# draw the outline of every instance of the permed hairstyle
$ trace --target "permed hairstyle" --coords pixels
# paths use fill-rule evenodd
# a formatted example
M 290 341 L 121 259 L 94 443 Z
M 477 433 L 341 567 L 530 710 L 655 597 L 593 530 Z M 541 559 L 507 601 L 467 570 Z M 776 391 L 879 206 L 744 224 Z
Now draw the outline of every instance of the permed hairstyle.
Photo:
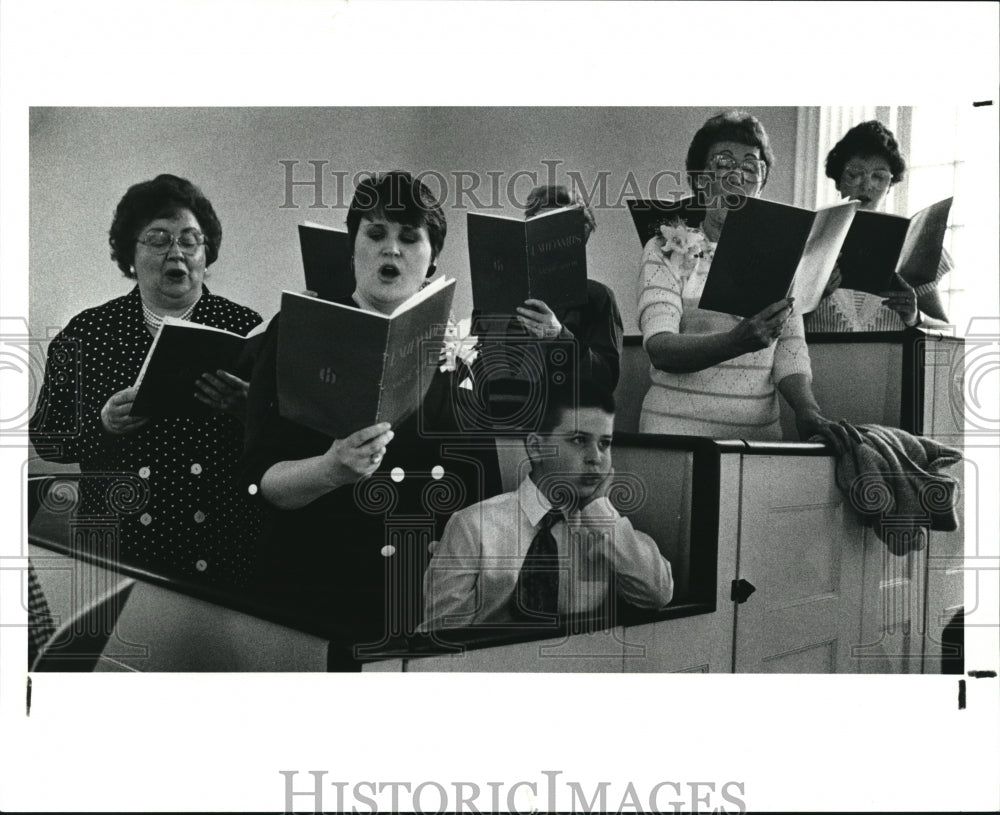
M 575 378 L 570 377 L 560 385 L 550 385 L 545 395 L 546 403 L 542 415 L 534 432 L 541 434 L 550 433 L 562 420 L 564 411 L 582 408 L 600 408 L 603 412 L 614 415 L 616 407 L 613 390 L 604 383 L 588 377 Z
M 708 152 L 712 145 L 721 141 L 732 141 L 758 148 L 767 168 L 762 187 L 770 176 L 770 171 L 774 163 L 774 157 L 769 138 L 761 122 L 751 114 L 736 109 L 712 116 L 696 133 L 692 140 L 687 153 L 686 164 L 688 183 L 692 190 L 697 192 L 697 178 L 707 170 Z
M 562 185 L 535 186 L 529 193 L 525 212 L 525 217 L 531 217 L 544 209 L 574 206 L 583 210 L 585 226 L 585 240 L 589 239 L 591 233 L 596 231 L 596 220 L 593 212 L 576 190 L 571 190 Z
M 151 180 L 139 183 L 130 187 L 117 205 L 109 232 L 109 241 L 112 259 L 127 278 L 136 279 L 133 268 L 137 238 L 148 224 L 159 218 L 171 218 L 184 209 L 191 210 L 205 238 L 206 266 L 210 266 L 217 259 L 222 237 L 222 228 L 212 205 L 199 188 L 187 180 L 170 174 L 162 174 Z
M 406 171 L 392 171 L 362 178 L 355 191 L 346 219 L 350 245 L 353 249 L 362 218 L 374 219 L 380 217 L 390 222 L 410 226 L 415 228 L 426 227 L 432 251 L 432 260 L 436 260 L 443 247 L 447 231 L 446 219 L 442 208 L 424 184 Z
M 905 176 L 906 162 L 900 152 L 898 143 L 891 131 L 876 119 L 861 123 L 851 128 L 829 152 L 825 162 L 825 174 L 839 184 L 847 162 L 852 158 L 876 156 L 884 158 L 888 162 L 892 178 L 892 185 L 897 183 Z

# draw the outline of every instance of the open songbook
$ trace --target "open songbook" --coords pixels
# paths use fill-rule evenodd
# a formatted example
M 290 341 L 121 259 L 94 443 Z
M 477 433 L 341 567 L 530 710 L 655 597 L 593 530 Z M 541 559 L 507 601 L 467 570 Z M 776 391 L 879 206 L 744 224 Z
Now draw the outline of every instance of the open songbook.
M 542 299 L 560 318 L 569 308 L 585 303 L 587 298 L 587 280 L 584 215 L 576 206 L 542 212 L 528 219 L 517 218 L 489 213 L 468 213 L 468 242 L 474 309 L 483 315 L 516 314 L 516 310 L 528 298 Z
M 700 308 L 751 318 L 769 305 L 789 296 L 795 296 L 795 309 L 799 314 L 810 312 L 818 306 L 858 206 L 855 200 L 813 210 L 748 197 L 740 207 L 728 212 L 699 304 Z
M 396 425 L 417 410 L 426 393 L 439 360 L 456 281 L 442 277 L 429 284 L 387 316 L 287 291 L 282 293 L 278 338 L 277 367 L 278 407 L 282 416 L 334 438 L 343 438 L 358 430 L 384 421 Z
M 261 323 L 245 337 L 225 330 L 166 316 L 155 337 L 134 385 L 138 390 L 130 415 L 145 417 L 205 416 L 211 412 L 211 408 L 195 398 L 195 382 L 204 374 L 224 370 L 246 379 L 258 346 L 262 343 L 267 323 Z
M 919 211 L 910 218 L 884 213 L 865 211 L 857 212 L 843 245 L 839 265 L 842 278 L 840 287 L 879 294 L 894 287 L 894 278 L 897 273 L 913 288 L 936 280 L 951 206 L 953 199 L 947 198 Z

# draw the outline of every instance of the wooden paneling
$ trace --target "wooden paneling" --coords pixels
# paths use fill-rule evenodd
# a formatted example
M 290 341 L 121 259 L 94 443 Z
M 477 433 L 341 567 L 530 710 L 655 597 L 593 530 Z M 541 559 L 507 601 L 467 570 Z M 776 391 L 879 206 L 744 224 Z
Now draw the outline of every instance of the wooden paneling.
M 924 596 L 924 618 L 920 621 L 923 640 L 923 673 L 941 673 L 943 628 L 964 603 L 964 555 L 974 555 L 978 550 L 977 531 L 965 516 L 965 497 L 967 489 L 973 490 L 978 500 L 991 500 L 988 496 L 995 495 L 995 488 L 975 481 L 967 485 L 965 462 L 961 462 L 947 471 L 959 481 L 957 513 L 960 527 L 955 532 L 930 531 L 926 557 L 926 590 Z M 966 345 L 960 339 L 927 337 L 923 341 L 924 414 L 929 434 L 939 441 L 964 450 Z
M 675 585 L 674 602 L 688 599 L 690 588 L 690 561 L 693 452 L 684 450 L 655 449 L 632 446 L 613 447 L 613 461 L 616 478 L 621 479 L 628 494 L 626 515 L 635 528 L 651 536 L 671 565 Z
M 896 426 L 900 418 L 903 352 L 901 343 L 869 342 L 824 343 L 809 343 L 809 353 L 813 371 L 812 387 L 818 403 L 826 416 L 834 420 L 844 419 L 853 424 L 867 423 Z M 782 398 L 781 403 L 781 417 L 784 439 L 797 440 L 793 412 Z
M 922 641 L 917 629 L 923 606 L 922 587 L 913 582 L 921 570 L 921 555 L 915 552 L 902 557 L 891 554 L 883 542 L 869 529 L 864 529 L 863 579 L 864 593 L 862 608 L 862 638 L 851 654 L 859 673 L 920 673 L 922 661 Z
M 625 635 L 628 642 L 642 647 L 644 653 L 624 660 L 624 672 L 630 673 L 706 672 L 727 673 L 731 671 L 732 616 L 731 604 L 727 602 L 718 612 L 626 628 Z
M 859 525 L 845 510 L 833 479 L 833 460 L 826 457 L 746 456 L 743 461 L 741 522 L 738 576 L 756 586 L 756 591 L 736 611 L 735 664 L 736 672 L 801 671 L 806 669 L 836 672 L 854 671 L 849 650 L 861 640 L 862 555 Z
M 206 601 L 137 580 L 130 597 L 122 609 L 101 656 L 97 670 L 172 671 L 326 671 L 327 643 L 323 639 Z M 51 610 L 61 621 L 69 618 L 100 593 L 126 580 L 115 572 L 32 545 L 29 552 Z
M 142 671 L 227 672 L 256 671 L 325 671 L 327 663 L 327 644 L 325 640 L 218 605 L 148 584 L 139 583 L 121 614 L 116 631 L 126 641 L 148 645 L 145 657 L 125 656 L 118 659 L 125 664 Z
M 926 556 L 926 576 L 925 617 L 922 621 L 923 647 L 923 673 L 941 673 L 943 630 L 954 615 L 963 608 L 965 584 L 964 553 L 966 542 L 965 524 L 957 532 L 948 533 L 931 531 Z M 963 518 L 964 502 L 960 502 L 959 517 Z M 973 546 L 976 542 L 970 538 L 969 545 Z M 973 580 L 978 576 L 973 572 Z M 955 655 L 949 651 L 950 658 Z
M 630 336 L 625 338 L 620 363 L 620 371 L 619 382 L 615 392 L 616 406 L 615 431 L 638 432 L 642 402 L 650 386 L 650 365 L 649 358 L 641 344 L 641 336 Z
M 454 656 L 438 656 L 405 660 L 403 671 L 486 672 L 556 672 L 560 673 L 589 672 L 621 673 L 627 660 L 641 658 L 643 651 L 642 643 L 632 643 L 620 626 L 609 630 L 559 639 L 528 642 L 473 650 Z

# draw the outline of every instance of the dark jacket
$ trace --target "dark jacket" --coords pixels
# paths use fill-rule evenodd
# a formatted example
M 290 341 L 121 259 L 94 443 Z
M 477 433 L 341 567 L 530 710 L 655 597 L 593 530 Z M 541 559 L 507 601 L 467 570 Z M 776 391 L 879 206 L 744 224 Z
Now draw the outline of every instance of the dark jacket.
M 432 540 L 437 540 L 452 512 L 502 491 L 493 439 L 459 434 L 454 402 L 461 376 L 438 371 L 420 408 L 394 429 L 395 435 L 378 470 L 372 476 L 336 489 L 297 510 L 281 510 L 265 502 L 258 485 L 269 468 L 278 462 L 318 456 L 328 450 L 334 439 L 281 417 L 278 406 L 276 367 L 280 314 L 270 324 L 252 378 L 242 476 L 242 488 L 262 505 L 266 516 L 260 544 L 260 591 L 270 600 L 307 617 L 333 639 L 354 644 L 379 642 L 387 635 L 414 631 L 422 613 L 420 590 Z

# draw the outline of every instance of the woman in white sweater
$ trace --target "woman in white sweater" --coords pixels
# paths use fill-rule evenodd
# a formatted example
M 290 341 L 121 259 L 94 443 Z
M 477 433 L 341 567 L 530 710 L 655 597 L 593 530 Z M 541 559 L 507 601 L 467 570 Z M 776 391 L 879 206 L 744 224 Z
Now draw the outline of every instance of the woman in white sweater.
M 680 223 L 666 227 L 644 247 L 639 276 L 638 316 L 645 348 L 650 357 L 652 385 L 643 402 L 640 424 L 641 432 L 762 440 L 780 440 L 778 390 L 794 409 L 800 436 L 805 440 L 819 433 L 834 440 L 842 429 L 824 417 L 811 391 L 811 371 L 802 322 L 789 297 L 746 319 L 698 308 L 713 253 L 728 211 L 750 196 L 759 197 L 774 159 L 768 137 L 760 121 L 745 112 L 733 111 L 711 117 L 693 137 L 686 160 L 688 179 L 704 217 L 699 228 Z

